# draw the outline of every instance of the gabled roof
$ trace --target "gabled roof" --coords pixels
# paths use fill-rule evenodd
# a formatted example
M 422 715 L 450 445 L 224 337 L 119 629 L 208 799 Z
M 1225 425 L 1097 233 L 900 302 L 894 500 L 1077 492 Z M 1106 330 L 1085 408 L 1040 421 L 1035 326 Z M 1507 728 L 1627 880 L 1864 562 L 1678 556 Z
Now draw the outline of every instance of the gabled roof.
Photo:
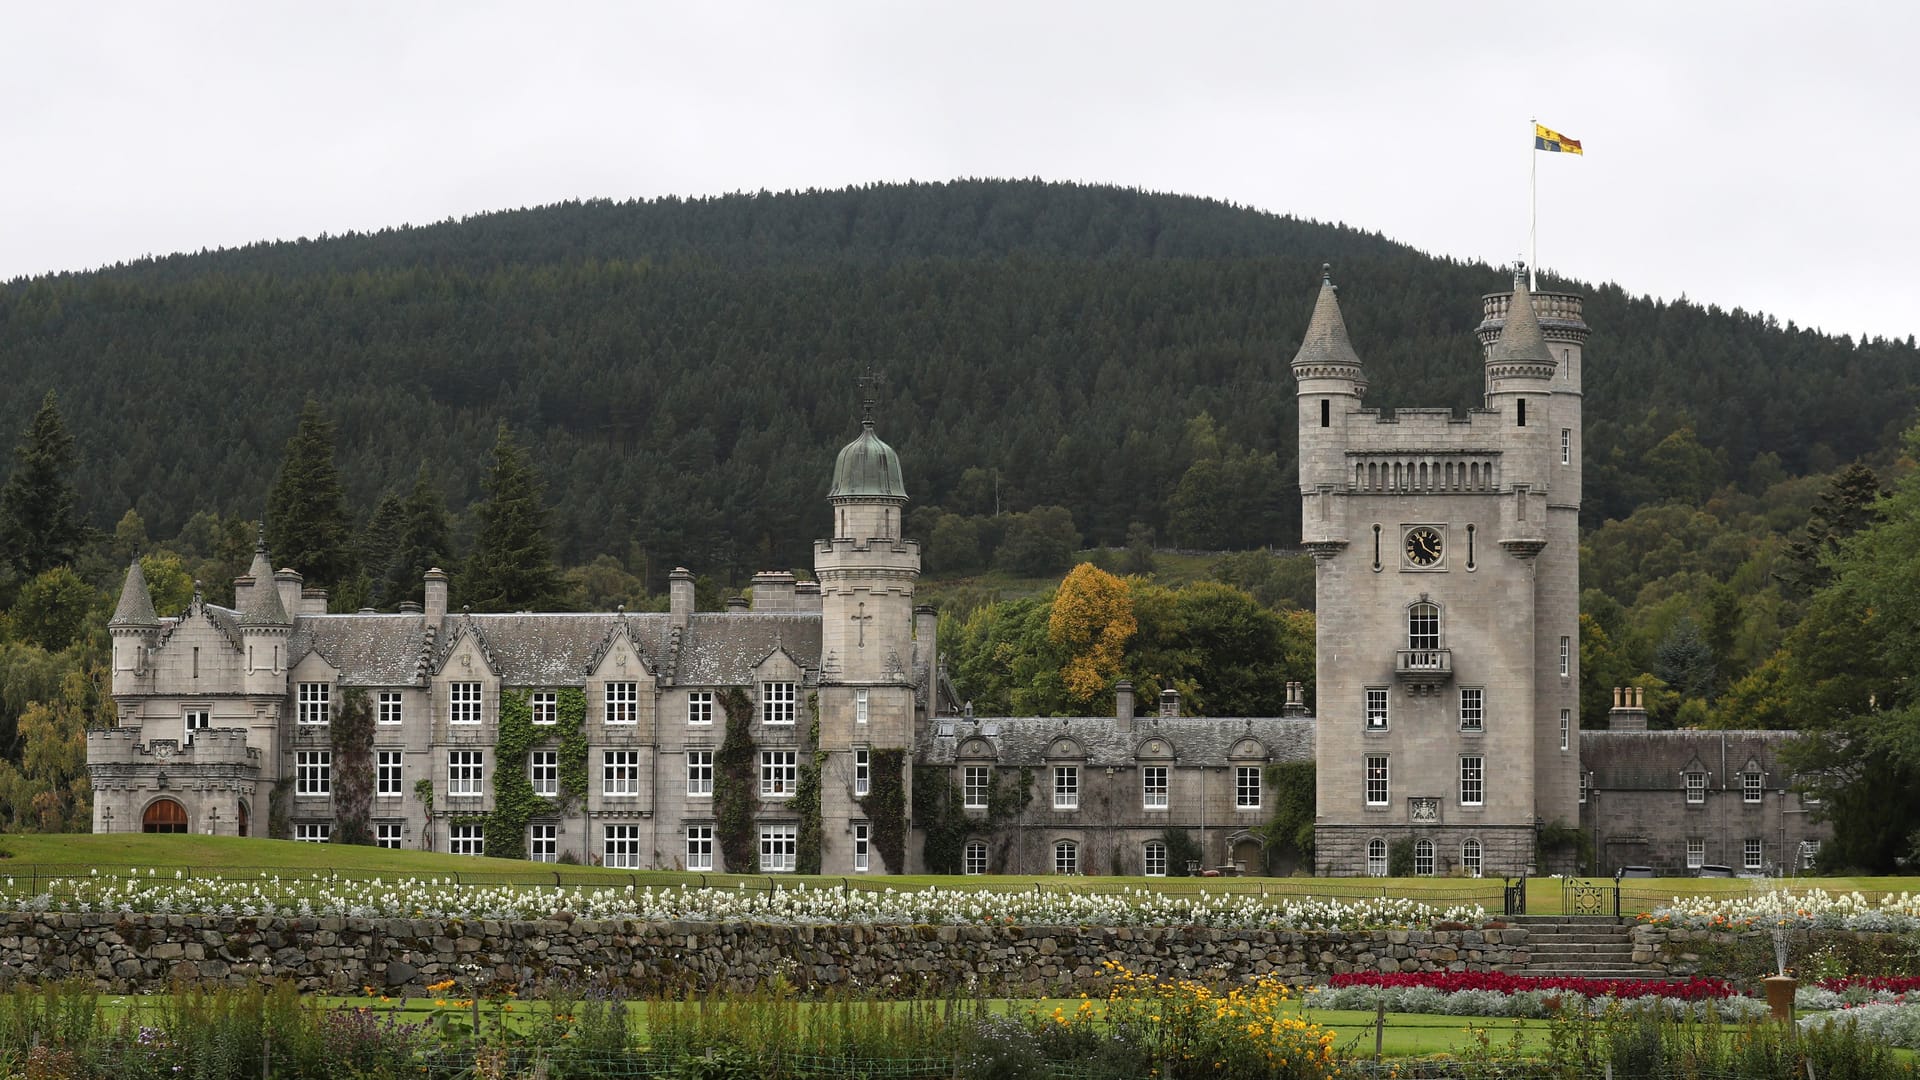
M 297 619 L 288 645 L 289 667 L 316 653 L 340 673 L 343 685 L 369 687 L 414 685 L 420 682 L 425 671 L 427 640 L 425 617 L 419 613 L 306 616 Z
M 1595 790 L 1679 791 L 1684 788 L 1683 772 L 1696 761 L 1710 773 L 1709 785 L 1715 788 L 1736 783 L 1735 778 L 1751 758 L 1776 780 L 1784 774 L 1777 758 L 1780 747 L 1797 736 L 1796 732 L 1763 730 L 1686 730 L 1650 731 L 1583 731 L 1580 735 L 1581 766 L 1592 773 Z
M 816 613 L 768 613 L 738 612 L 691 615 L 681 646 L 676 682 L 681 685 L 704 686 L 748 685 L 754 681 L 757 667 L 777 650 L 784 649 L 801 668 L 816 671 L 820 668 L 822 616 Z
M 1053 743 L 1065 737 L 1085 751 L 1085 763 L 1092 767 L 1132 765 L 1138 750 L 1147 741 L 1157 736 L 1171 744 L 1180 765 L 1225 765 L 1233 761 L 1232 748 L 1249 736 L 1263 745 L 1273 763 L 1314 760 L 1314 719 L 1302 717 L 1187 717 L 1167 718 L 1144 716 L 1134 718 L 1131 733 L 1116 730 L 1114 718 L 941 717 L 931 721 L 916 750 L 921 760 L 933 765 L 956 762 L 958 746 L 977 736 L 994 746 L 1001 766 L 1038 765 L 1047 762 Z

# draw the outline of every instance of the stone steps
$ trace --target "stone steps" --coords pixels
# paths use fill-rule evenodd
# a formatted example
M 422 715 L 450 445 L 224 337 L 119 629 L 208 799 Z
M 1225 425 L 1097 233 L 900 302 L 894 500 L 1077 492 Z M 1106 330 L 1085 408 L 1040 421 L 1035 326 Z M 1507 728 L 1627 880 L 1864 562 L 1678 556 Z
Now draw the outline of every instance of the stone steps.
M 1509 973 L 1540 977 L 1610 978 L 1615 979 L 1661 978 L 1665 975 L 1635 961 L 1631 924 L 1607 916 L 1543 916 L 1515 918 L 1513 922 L 1528 929 L 1528 964 L 1507 965 L 1499 969 Z

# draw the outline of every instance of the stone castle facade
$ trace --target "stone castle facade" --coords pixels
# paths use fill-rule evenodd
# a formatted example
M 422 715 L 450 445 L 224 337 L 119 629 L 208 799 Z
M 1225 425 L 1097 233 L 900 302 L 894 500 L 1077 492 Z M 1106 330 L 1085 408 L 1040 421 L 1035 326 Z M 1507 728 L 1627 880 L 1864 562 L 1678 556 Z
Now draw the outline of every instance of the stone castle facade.
M 907 497 L 899 460 L 868 419 L 837 459 L 828 497 L 832 535 L 814 544 L 813 582 L 770 571 L 725 612 L 695 612 L 691 572 L 673 572 L 667 613 L 476 613 L 448 610 L 448 575 L 428 570 L 424 604 L 395 613 L 337 613 L 261 545 L 230 609 L 196 598 L 185 612 L 160 618 L 135 562 L 110 625 L 119 727 L 89 734 L 95 832 L 186 832 L 331 842 L 361 827 L 381 846 L 696 871 L 795 871 L 810 814 L 795 797 L 817 769 L 820 870 L 829 874 L 923 872 L 927 823 L 911 820 L 915 773 L 949 785 L 963 835 L 947 866 L 965 873 L 1164 874 L 1190 871 L 1385 874 L 1391 851 L 1411 848 L 1416 873 L 1495 875 L 1550 868 L 1535 844 L 1543 825 L 1579 826 L 1608 870 L 1614 861 L 1774 870 L 1796 862 L 1821 835 L 1775 762 L 1778 733 L 1579 731 L 1577 647 L 1581 298 L 1516 288 L 1483 298 L 1486 406 L 1469 412 L 1361 409 L 1367 379 L 1327 280 L 1296 359 L 1304 545 L 1317 563 L 1319 717 L 1291 685 L 1282 717 L 1187 717 L 1174 694 L 1139 710 L 1123 682 L 1109 718 L 978 717 L 959 707 L 942 675 L 934 610 L 914 605 L 919 546 L 901 534 Z M 1317 762 L 1316 850 L 1312 866 L 1269 855 L 1261 828 L 1273 815 L 1274 763 Z M 728 863 L 715 795 L 732 708 L 752 741 L 748 866 Z M 486 824 L 503 809 L 525 817 L 524 829 L 508 838 Z

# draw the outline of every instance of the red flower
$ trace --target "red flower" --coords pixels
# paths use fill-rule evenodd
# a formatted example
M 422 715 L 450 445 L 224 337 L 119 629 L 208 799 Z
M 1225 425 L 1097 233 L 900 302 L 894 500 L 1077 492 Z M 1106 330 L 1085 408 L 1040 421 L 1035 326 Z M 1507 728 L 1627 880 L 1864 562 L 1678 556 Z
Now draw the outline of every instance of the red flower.
M 1329 986 L 1430 987 L 1446 994 L 1466 990 L 1489 990 L 1505 994 L 1527 991 L 1556 991 L 1590 997 L 1609 997 L 1628 999 L 1652 996 L 1694 1001 L 1732 997 L 1736 991 L 1723 979 L 1697 976 L 1684 980 L 1608 979 L 1516 975 L 1496 972 L 1415 972 L 1410 973 L 1362 973 L 1336 974 L 1329 978 Z

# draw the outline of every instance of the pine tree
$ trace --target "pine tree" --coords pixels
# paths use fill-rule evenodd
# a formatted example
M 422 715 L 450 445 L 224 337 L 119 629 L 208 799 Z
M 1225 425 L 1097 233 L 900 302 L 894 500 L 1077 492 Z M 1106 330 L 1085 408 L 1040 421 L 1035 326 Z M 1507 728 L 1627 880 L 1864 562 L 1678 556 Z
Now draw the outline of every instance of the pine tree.
M 356 564 L 344 491 L 334 461 L 334 428 L 316 401 L 309 399 L 303 408 L 295 435 L 289 440 L 267 501 L 266 538 L 276 564 L 300 570 L 309 585 L 331 587 L 349 579 Z
M 386 580 L 391 573 L 400 539 L 404 516 L 404 501 L 398 493 L 390 488 L 381 496 L 359 538 L 359 557 L 362 566 L 370 578 L 370 600 L 375 606 L 391 607 L 399 600 L 386 594 Z
M 0 533 L 8 566 L 22 579 L 31 578 L 44 571 L 70 562 L 85 539 L 86 529 L 75 514 L 75 491 L 69 478 L 74 466 L 73 440 L 60 415 L 55 394 L 49 391 L 15 450 L 16 465 L 0 495 Z
M 387 603 L 397 603 L 403 600 L 423 601 L 424 595 L 424 572 L 431 568 L 452 569 L 451 529 L 444 500 L 424 462 L 417 475 L 415 485 L 406 499 L 400 503 L 396 529 L 382 594 Z
M 475 549 L 458 586 L 462 603 L 482 612 L 550 607 L 561 599 L 563 589 L 546 526 L 548 512 L 543 502 L 541 485 L 505 424 L 498 428 L 493 465 L 485 484 L 488 498 L 478 507 L 479 526 Z

